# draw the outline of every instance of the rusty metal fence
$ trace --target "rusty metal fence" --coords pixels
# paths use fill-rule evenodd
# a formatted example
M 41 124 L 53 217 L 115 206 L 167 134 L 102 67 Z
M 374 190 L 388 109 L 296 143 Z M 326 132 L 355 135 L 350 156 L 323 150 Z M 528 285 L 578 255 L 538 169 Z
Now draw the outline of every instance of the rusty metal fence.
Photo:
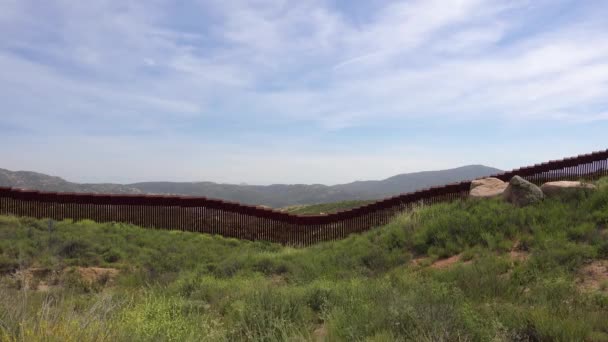
M 311 216 L 295 215 L 264 208 L 202 197 L 159 196 L 155 195 L 120 195 L 43 192 L 0 187 L 0 214 L 56 219 L 93 220 L 100 222 L 123 222 L 149 228 L 178 230 L 205 233 L 250 240 L 262 240 L 297 246 L 308 245 L 323 241 L 341 239 L 352 233 L 362 232 L 387 223 L 397 214 L 411 209 L 415 206 L 462 199 L 468 196 L 471 181 L 464 181 L 391 197 L 360 207 L 331 214 Z M 492 176 L 507 181 L 516 174 L 536 184 L 557 180 L 595 179 L 608 175 L 608 150 L 552 161 L 518 169 Z

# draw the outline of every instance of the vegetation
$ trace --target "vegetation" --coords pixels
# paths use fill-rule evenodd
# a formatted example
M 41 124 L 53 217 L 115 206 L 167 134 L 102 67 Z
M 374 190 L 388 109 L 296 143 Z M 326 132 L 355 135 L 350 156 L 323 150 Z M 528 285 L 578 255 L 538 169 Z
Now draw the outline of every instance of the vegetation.
M 340 211 L 356 208 L 374 202 L 374 200 L 350 200 L 352 201 L 347 201 L 327 203 L 308 205 L 303 205 L 287 207 L 281 210 L 292 214 L 305 215 L 313 215 L 334 213 Z
M 596 288 L 582 288 L 583 268 L 608 258 L 608 181 L 604 180 L 600 191 L 551 200 L 521 209 L 497 200 L 456 202 L 428 207 L 401 216 L 383 227 L 339 241 L 298 249 L 262 242 L 250 242 L 193 233 L 147 230 L 124 224 L 99 224 L 89 221 L 58 221 L 49 230 L 49 221 L 0 216 L 0 341 L 215 341 L 230 340 L 283 341 L 287 340 L 376 341 L 410 340 L 415 341 L 570 341 L 575 340 L 608 341 L 608 293 L 603 282 Z M 94 267 L 119 269 L 118 277 L 107 275 L 87 280 L 76 267 Z M 460 260 L 452 265 L 439 269 L 437 259 Z

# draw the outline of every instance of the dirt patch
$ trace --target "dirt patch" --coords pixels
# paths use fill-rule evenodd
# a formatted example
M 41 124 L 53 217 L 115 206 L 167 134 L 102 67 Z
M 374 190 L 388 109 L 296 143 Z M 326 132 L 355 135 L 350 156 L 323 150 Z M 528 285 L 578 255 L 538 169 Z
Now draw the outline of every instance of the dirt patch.
M 54 270 L 47 268 L 38 268 L 35 267 L 16 271 L 11 277 L 11 282 L 15 287 L 34 291 L 47 292 L 55 288 L 59 288 L 63 283 L 67 275 L 73 272 L 85 283 L 90 285 L 95 284 L 104 285 L 110 285 L 119 273 L 118 269 L 111 268 L 89 267 L 83 267 L 67 268 L 60 271 Z
M 313 337 L 313 341 L 318 342 L 322 342 L 327 340 L 328 333 L 327 328 L 325 324 L 322 324 L 316 328 L 313 332 L 312 337 Z
M 464 265 L 471 264 L 474 260 L 463 260 L 462 253 L 447 258 L 434 261 L 432 258 L 426 256 L 420 257 L 415 258 L 410 261 L 410 265 L 416 267 L 424 267 L 429 266 L 434 269 L 446 269 L 451 267 L 454 265 L 459 263 Z M 517 240 L 508 254 L 510 260 L 519 262 L 523 262 L 527 260 L 530 256 L 530 252 L 523 249 L 520 243 Z
M 80 277 L 83 281 L 89 284 L 109 284 L 119 275 L 119 270 L 114 268 L 88 267 L 76 267 L 74 270 Z M 71 271 L 67 269 L 63 271 L 65 272 Z
M 419 267 L 423 267 L 426 266 L 427 263 L 429 263 L 430 258 L 426 257 L 419 257 L 411 260 L 410 264 L 413 266 Z
M 436 269 L 444 269 L 448 268 L 461 261 L 461 254 L 457 254 L 448 258 L 435 261 L 430 267 Z
M 525 261 L 529 258 L 530 254 L 528 251 L 523 248 L 520 242 L 521 241 L 516 241 L 513 246 L 509 253 L 509 256 L 512 261 L 516 261 L 521 262 Z
M 530 254 L 529 252 L 525 251 L 512 249 L 509 253 L 508 255 L 511 262 L 511 268 L 509 269 L 504 273 L 499 275 L 499 278 L 504 279 L 509 279 L 511 276 L 513 272 L 513 267 L 518 263 L 524 262 L 529 258 Z
M 276 286 L 281 286 L 286 284 L 287 283 L 285 277 L 281 275 L 275 274 L 274 274 L 270 277 L 270 281 L 271 285 Z
M 39 268 L 34 267 L 17 271 L 11 276 L 17 287 L 35 291 L 48 291 L 57 285 L 59 278 L 59 274 L 58 272 L 48 268 Z
M 591 263 L 583 267 L 580 271 L 580 275 L 579 288 L 585 291 L 600 291 L 608 293 L 608 260 L 599 260 Z
M 410 265 L 423 268 L 428 266 L 434 269 L 446 269 L 458 263 L 466 265 L 467 264 L 471 264 L 473 260 L 462 261 L 462 254 L 458 254 L 448 258 L 432 261 L 433 259 L 429 257 L 421 257 L 415 258 L 411 260 Z
M 49 292 L 53 287 L 57 287 L 56 286 L 52 286 L 47 284 L 46 282 L 42 282 L 40 283 L 39 283 L 36 290 L 40 292 Z
M 512 261 L 518 261 L 522 262 L 527 260 L 528 259 L 530 254 L 529 253 L 525 251 L 516 250 L 512 250 L 509 252 L 509 256 Z

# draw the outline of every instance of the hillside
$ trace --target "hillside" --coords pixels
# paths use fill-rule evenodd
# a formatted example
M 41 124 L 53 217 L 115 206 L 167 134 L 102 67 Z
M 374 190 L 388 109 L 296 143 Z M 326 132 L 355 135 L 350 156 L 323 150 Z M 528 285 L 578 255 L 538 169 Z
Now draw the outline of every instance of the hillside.
M 47 221 L 0 216 L 0 340 L 17 341 L 261 341 L 350 341 L 357 340 L 380 341 L 608 341 L 608 180 L 604 180 L 596 193 L 549 200 L 522 209 L 497 200 L 461 201 L 431 206 L 398 217 L 388 225 L 341 240 L 298 249 L 262 242 L 250 242 L 193 233 L 147 230 L 129 225 L 63 221 L 50 226 Z
M 298 205 L 345 201 L 377 199 L 429 187 L 482 177 L 501 172 L 497 169 L 480 165 L 471 165 L 452 169 L 402 174 L 378 181 L 361 181 L 345 184 L 329 186 L 317 184 L 311 185 L 298 184 L 288 185 L 278 184 L 265 186 L 247 185 L 221 184 L 210 182 L 147 182 L 128 184 L 82 184 L 69 182 L 61 178 L 28 171 L 11 171 L 0 168 L 0 186 L 7 186 L 48 191 L 135 194 L 147 193 L 154 194 L 172 194 L 216 198 L 255 205 L 265 205 L 277 208 Z
M 293 214 L 300 215 L 311 215 L 328 214 L 359 207 L 374 202 L 369 200 L 355 200 L 351 201 L 345 201 L 339 202 L 323 203 L 308 205 L 299 205 L 286 207 L 281 209 L 281 211 Z
M 0 169 L 0 186 L 6 186 L 44 191 L 67 192 L 80 192 L 103 193 L 128 194 L 139 194 L 143 193 L 141 190 L 127 185 L 113 184 L 82 184 L 70 182 L 58 177 L 30 171 L 12 171 L 4 169 Z

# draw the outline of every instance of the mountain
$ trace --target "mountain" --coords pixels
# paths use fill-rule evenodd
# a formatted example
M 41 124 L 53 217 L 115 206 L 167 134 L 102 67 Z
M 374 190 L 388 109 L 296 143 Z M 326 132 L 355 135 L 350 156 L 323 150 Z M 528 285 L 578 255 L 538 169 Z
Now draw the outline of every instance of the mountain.
M 376 196 L 391 195 L 415 191 L 419 189 L 456 182 L 478 178 L 502 172 L 502 170 L 481 165 L 470 165 L 451 169 L 436 171 L 429 171 L 401 174 L 379 181 L 360 181 L 334 186 L 339 189 L 346 189 L 351 192 L 364 193 Z
M 295 205 L 334 202 L 352 200 L 376 199 L 439 185 L 482 177 L 501 172 L 501 170 L 481 165 L 469 165 L 452 169 L 401 174 L 383 180 L 371 181 L 358 181 L 350 183 L 330 186 L 318 184 L 309 185 L 301 184 L 286 185 L 278 184 L 264 186 L 249 185 L 222 184 L 210 182 L 145 182 L 129 184 L 82 184 L 70 182 L 58 177 L 27 171 L 11 171 L 0 168 L 0 186 L 6 186 L 47 191 L 134 194 L 173 194 L 189 196 L 203 196 L 257 205 L 267 205 L 273 207 L 282 207 Z
M 12 187 L 45 191 L 68 192 L 114 193 L 119 194 L 140 194 L 145 193 L 140 190 L 127 185 L 115 184 L 82 184 L 69 182 L 59 177 L 28 171 L 11 171 L 4 169 L 0 169 L 0 186 L 8 186 Z

